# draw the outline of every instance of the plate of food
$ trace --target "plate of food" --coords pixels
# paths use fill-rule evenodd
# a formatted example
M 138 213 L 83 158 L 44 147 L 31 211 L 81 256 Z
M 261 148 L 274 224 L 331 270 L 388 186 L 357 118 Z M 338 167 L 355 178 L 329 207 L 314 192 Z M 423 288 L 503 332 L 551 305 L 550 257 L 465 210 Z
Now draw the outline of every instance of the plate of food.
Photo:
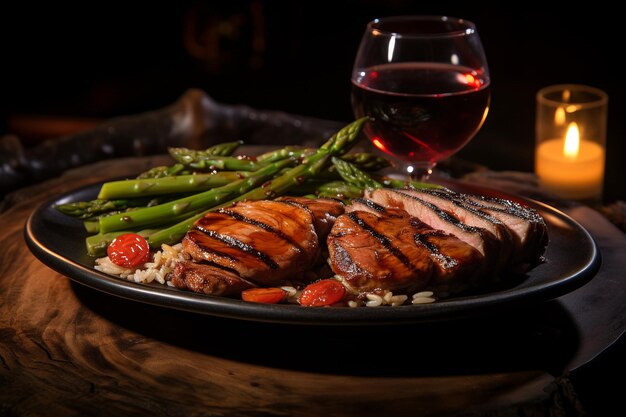
M 360 119 L 340 130 L 318 149 L 290 146 L 253 156 L 237 155 L 238 142 L 219 144 L 203 151 L 177 148 L 170 149 L 173 165 L 156 167 L 133 178 L 114 179 L 69 191 L 45 202 L 34 210 L 25 226 L 25 239 L 33 254 L 50 267 L 81 284 L 112 295 L 154 305 L 229 318 L 280 323 L 342 325 L 410 323 L 457 319 L 526 303 L 549 300 L 576 289 L 594 277 L 601 262 L 596 243 L 582 226 L 559 210 L 545 204 L 487 188 L 451 181 L 443 183 L 413 183 L 381 174 L 388 162 L 379 156 L 349 151 L 363 123 Z

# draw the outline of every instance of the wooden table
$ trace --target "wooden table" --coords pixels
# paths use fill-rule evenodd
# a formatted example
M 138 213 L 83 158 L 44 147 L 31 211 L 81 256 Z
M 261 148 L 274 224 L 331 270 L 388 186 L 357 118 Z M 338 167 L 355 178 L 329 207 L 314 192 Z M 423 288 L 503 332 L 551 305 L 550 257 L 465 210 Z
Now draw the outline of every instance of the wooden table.
M 556 415 L 580 415 L 580 406 L 569 384 L 568 373 L 592 359 L 624 332 L 623 307 L 599 308 L 610 303 L 605 291 L 624 296 L 624 274 L 612 276 L 620 265 L 613 263 L 619 254 L 606 255 L 600 274 L 584 287 L 557 300 L 463 321 L 395 326 L 301 326 L 222 319 L 124 300 L 80 285 L 46 267 L 30 253 L 23 239 L 24 222 L 35 207 L 52 196 L 115 175 L 129 175 L 163 162 L 158 156 L 105 161 L 67 171 L 63 176 L 13 193 L 5 203 L 8 207 L 0 216 L 2 249 L 0 259 L 0 416 L 101 416 L 126 415 L 179 416 L 375 416 L 508 415 L 512 410 L 538 416 L 549 410 Z M 599 243 L 600 249 L 626 247 L 623 241 L 615 236 Z M 593 324 L 599 320 L 620 320 L 611 330 Z

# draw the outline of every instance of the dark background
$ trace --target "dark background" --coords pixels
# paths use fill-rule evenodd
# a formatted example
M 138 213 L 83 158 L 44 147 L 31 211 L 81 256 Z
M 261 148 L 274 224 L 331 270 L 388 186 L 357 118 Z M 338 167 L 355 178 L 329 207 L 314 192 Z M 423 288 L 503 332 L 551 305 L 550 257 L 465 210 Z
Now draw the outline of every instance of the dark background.
M 110 1 L 83 2 L 71 7 L 52 2 L 43 5 L 26 2 L 1 8 L 2 69 L 0 103 L 0 133 L 16 133 L 27 143 L 84 126 L 79 123 L 46 128 L 23 116 L 50 115 L 93 121 L 155 109 L 171 103 L 189 87 L 201 87 L 217 101 L 344 121 L 352 119 L 349 94 L 351 66 L 366 22 L 378 16 L 402 14 L 445 14 L 473 20 L 477 25 L 488 57 L 492 80 L 492 108 L 483 129 L 458 156 L 497 169 L 533 171 L 535 94 L 543 86 L 564 83 L 581 83 L 601 88 L 609 93 L 609 115 L 605 201 L 626 200 L 626 164 L 622 163 L 626 150 L 622 134 L 624 130 L 624 85 L 621 66 L 615 63 L 621 53 L 620 14 L 599 5 L 577 8 L 570 3 L 550 3 L 550 11 L 539 3 L 517 2 L 504 10 L 476 2 L 394 0 L 289 2 L 253 0 L 220 2 L 196 1 L 138 3 Z
M 492 107 L 483 129 L 458 156 L 500 170 L 533 171 L 535 95 L 540 88 L 553 84 L 580 83 L 604 89 L 609 95 L 609 109 L 605 201 L 626 200 L 626 162 L 624 102 L 623 67 L 616 63 L 622 53 L 621 42 L 624 37 L 620 13 L 596 3 L 577 9 L 572 3 L 550 4 L 550 11 L 541 3 L 515 2 L 500 8 L 477 2 L 387 0 L 383 1 L 293 1 L 230 0 L 223 2 L 193 1 L 144 3 L 108 1 L 81 2 L 69 7 L 53 2 L 44 5 L 30 2 L 0 6 L 0 135 L 15 134 L 28 146 L 89 127 L 108 118 L 157 109 L 174 101 L 188 88 L 202 88 L 216 101 L 343 121 L 353 119 L 350 104 L 350 74 L 355 53 L 366 23 L 376 17 L 404 14 L 445 14 L 475 21 L 487 53 L 492 81 Z M 597 379 L 603 389 L 608 386 L 605 380 L 614 369 L 609 359 L 600 359 L 594 368 L 585 368 L 575 379 L 583 400 L 592 410 L 608 410 L 605 399 L 613 393 L 593 390 Z

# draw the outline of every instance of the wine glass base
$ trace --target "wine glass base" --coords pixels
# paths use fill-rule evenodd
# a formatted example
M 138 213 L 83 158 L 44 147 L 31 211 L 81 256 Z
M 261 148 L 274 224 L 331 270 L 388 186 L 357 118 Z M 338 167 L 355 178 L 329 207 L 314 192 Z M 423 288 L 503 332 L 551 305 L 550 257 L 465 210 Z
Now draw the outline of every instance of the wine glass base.
M 416 181 L 425 181 L 429 179 L 432 174 L 435 167 L 437 163 L 429 163 L 431 162 L 423 163 L 412 163 L 414 162 L 405 164 L 405 171 L 411 180 Z

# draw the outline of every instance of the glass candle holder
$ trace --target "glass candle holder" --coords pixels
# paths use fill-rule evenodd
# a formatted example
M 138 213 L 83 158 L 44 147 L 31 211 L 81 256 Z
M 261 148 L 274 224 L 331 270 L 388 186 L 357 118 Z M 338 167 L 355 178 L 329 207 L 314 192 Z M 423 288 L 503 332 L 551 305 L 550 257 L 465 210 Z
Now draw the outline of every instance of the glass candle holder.
M 535 172 L 543 189 L 561 198 L 585 201 L 600 201 L 602 197 L 605 167 L 606 132 L 608 97 L 604 91 L 593 87 L 575 84 L 565 84 L 546 87 L 538 91 L 537 96 L 535 166 Z

